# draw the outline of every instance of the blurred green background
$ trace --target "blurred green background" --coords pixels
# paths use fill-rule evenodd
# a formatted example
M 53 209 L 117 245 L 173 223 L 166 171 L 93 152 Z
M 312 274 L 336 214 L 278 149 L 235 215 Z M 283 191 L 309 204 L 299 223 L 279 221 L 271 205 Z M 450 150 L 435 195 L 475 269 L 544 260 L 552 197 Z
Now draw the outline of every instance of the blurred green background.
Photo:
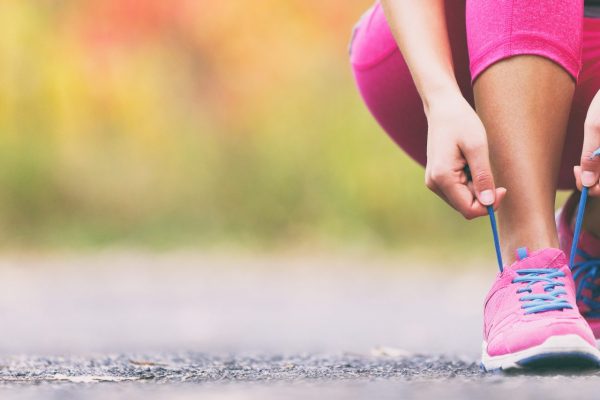
M 158 0 L 18 1 L 0 1 L 0 245 L 4 248 L 47 249 L 94 249 L 107 246 L 155 249 L 234 247 L 272 251 L 293 248 L 339 249 L 352 247 L 446 256 L 455 245 L 465 250 L 492 251 L 486 219 L 467 223 L 423 187 L 423 170 L 394 146 L 372 119 L 355 89 L 347 59 L 347 44 L 353 24 L 371 3 L 367 1 L 269 0 L 252 1 Z

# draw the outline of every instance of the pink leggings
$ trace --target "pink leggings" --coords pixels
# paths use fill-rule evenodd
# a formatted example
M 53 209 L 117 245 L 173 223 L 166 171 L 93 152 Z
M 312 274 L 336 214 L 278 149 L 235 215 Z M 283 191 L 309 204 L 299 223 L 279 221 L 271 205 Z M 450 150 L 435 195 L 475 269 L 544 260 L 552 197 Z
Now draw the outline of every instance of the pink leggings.
M 569 118 L 567 137 L 563 152 L 559 180 L 559 189 L 575 188 L 572 166 L 579 164 L 583 140 L 583 126 L 587 110 L 592 99 L 600 87 L 600 19 L 583 18 L 582 0 L 447 0 L 446 5 L 446 16 L 457 81 L 465 98 L 473 105 L 472 82 L 488 67 L 499 60 L 516 55 L 529 54 L 545 57 L 560 65 L 578 81 Z M 351 62 L 358 88 L 368 108 L 382 127 L 401 148 L 420 164 L 425 165 L 426 157 L 427 123 L 422 104 L 405 62 L 393 38 L 384 16 L 381 5 L 377 2 L 363 17 L 355 29 L 351 46 Z

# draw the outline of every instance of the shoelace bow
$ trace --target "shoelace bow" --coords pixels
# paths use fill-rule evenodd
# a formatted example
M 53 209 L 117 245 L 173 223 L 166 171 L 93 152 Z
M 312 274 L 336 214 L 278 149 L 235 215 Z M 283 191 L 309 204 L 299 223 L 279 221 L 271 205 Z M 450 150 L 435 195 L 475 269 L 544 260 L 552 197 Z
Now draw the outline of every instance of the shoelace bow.
M 590 309 L 582 312 L 585 316 L 597 318 L 600 317 L 600 287 L 595 283 L 600 277 L 600 258 L 594 258 L 578 248 L 576 252 L 583 260 L 572 266 L 573 278 L 577 282 L 576 293 L 577 300 L 582 302 Z

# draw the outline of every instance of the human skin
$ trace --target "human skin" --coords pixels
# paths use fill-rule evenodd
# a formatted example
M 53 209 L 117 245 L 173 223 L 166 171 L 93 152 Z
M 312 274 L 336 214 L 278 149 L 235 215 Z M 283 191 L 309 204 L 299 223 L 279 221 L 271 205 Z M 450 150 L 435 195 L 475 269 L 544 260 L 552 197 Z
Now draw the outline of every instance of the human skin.
M 516 249 L 525 245 L 532 250 L 559 246 L 554 213 L 558 174 L 575 84 L 574 80 L 563 68 L 546 58 L 524 55 L 501 60 L 484 71 L 474 83 L 475 104 L 487 132 L 494 175 L 498 183 L 506 187 L 508 192 L 502 206 L 498 211 L 499 233 L 505 259 L 512 259 Z
M 591 158 L 591 154 L 600 147 L 600 92 L 598 92 L 592 101 L 588 110 L 584 128 L 584 142 L 582 154 L 581 165 L 575 167 L 574 171 L 576 179 L 577 187 L 581 190 L 583 185 L 589 187 L 590 198 L 586 210 L 586 214 L 583 225 L 583 229 L 594 236 L 600 239 L 600 185 L 599 181 L 600 173 L 600 157 Z M 582 176 L 582 168 L 584 172 Z
M 444 0 L 431 0 L 424 2 L 397 0 L 383 0 L 382 4 L 396 40 L 403 54 L 423 103 L 428 125 L 427 163 L 425 174 L 427 186 L 468 219 L 487 215 L 486 206 L 493 204 L 497 209 L 507 191 L 503 188 L 495 186 L 489 160 L 486 132 L 480 119 L 461 93 L 454 74 L 451 54 L 444 13 Z M 473 179 L 472 183 L 468 182 L 464 169 L 465 165 L 469 165 Z
M 553 214 L 557 174 L 574 87 L 573 78 L 563 69 L 548 59 L 534 56 L 518 56 L 495 63 L 478 77 L 474 85 L 477 115 L 462 96 L 453 73 L 452 60 L 446 26 L 443 0 L 420 2 L 405 0 L 382 0 L 382 5 L 394 36 L 403 54 L 423 103 L 428 125 L 426 185 L 468 219 L 486 215 L 485 206 L 492 204 L 498 209 L 502 251 L 505 259 L 513 261 L 516 247 L 526 246 L 533 250 L 546 247 L 559 247 Z M 589 156 L 600 144 L 600 101 L 598 94 L 589 109 L 585 127 L 585 140 L 581 164 L 585 171 L 584 184 L 590 187 L 591 196 L 600 196 L 600 159 L 590 160 Z M 590 200 L 584 227 L 593 234 L 600 234 L 600 203 L 597 198 Z M 473 183 L 468 182 L 462 169 L 467 163 L 472 171 Z M 581 169 L 575 169 L 575 176 L 581 189 Z

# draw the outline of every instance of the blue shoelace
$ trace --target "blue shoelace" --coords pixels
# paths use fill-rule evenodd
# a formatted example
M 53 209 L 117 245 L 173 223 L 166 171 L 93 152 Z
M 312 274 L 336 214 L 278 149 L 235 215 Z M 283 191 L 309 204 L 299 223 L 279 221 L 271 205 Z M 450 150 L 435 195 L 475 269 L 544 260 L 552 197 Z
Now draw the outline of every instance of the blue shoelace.
M 527 286 L 517 289 L 518 294 L 526 292 L 530 294 L 520 297 L 519 300 L 524 303 L 521 308 L 525 310 L 525 314 L 539 313 L 548 311 L 568 309 L 574 308 L 567 300 L 561 297 L 566 294 L 566 290 L 556 289 L 565 285 L 557 279 L 566 275 L 558 269 L 522 269 L 515 272 L 519 275 L 513 279 L 512 283 L 528 283 Z M 490 220 L 499 270 L 503 273 L 503 264 L 496 221 L 493 206 L 488 206 L 487 209 Z M 533 285 L 539 283 L 545 283 L 544 287 L 544 293 L 538 294 L 533 294 Z
M 600 296 L 600 289 L 595 284 L 596 279 L 600 278 L 600 259 L 594 258 L 577 248 L 581 232 L 586 204 L 589 190 L 587 187 L 583 187 L 579 203 L 575 224 L 574 235 L 571 248 L 569 264 L 573 272 L 573 277 L 575 281 L 579 280 L 576 290 L 576 298 L 585 304 L 591 309 L 585 315 L 591 317 L 600 317 L 600 302 L 593 300 Z M 577 254 L 584 260 L 575 265 L 574 261 Z M 600 155 L 600 149 L 597 149 L 591 156 L 592 159 Z M 589 289 L 590 296 L 583 295 L 585 289 Z
M 513 279 L 513 283 L 529 283 L 526 287 L 518 289 L 517 293 L 529 292 L 531 294 L 521 297 L 520 301 L 524 302 L 522 308 L 526 310 L 525 314 L 537 313 L 554 310 L 572 309 L 573 307 L 567 300 L 560 297 L 566 294 L 565 290 L 555 288 L 565 285 L 557 279 L 566 276 L 559 269 L 524 269 L 516 271 L 518 276 Z M 600 303 L 592 300 L 600 295 L 600 289 L 594 285 L 594 280 L 600 276 L 600 260 L 582 256 L 585 260 L 574 266 L 574 261 L 582 226 L 589 188 L 583 187 L 576 219 L 572 246 L 569 263 L 574 275 L 574 279 L 582 278 L 577 288 L 577 298 L 582 300 L 590 307 L 591 311 L 585 314 L 596 313 L 600 318 Z M 503 272 L 503 264 L 496 221 L 493 206 L 488 206 L 487 209 L 490 220 L 498 265 L 500 272 Z M 543 294 L 532 294 L 532 285 L 545 282 Z M 591 298 L 583 297 L 583 289 L 590 289 L 592 294 Z M 591 155 L 592 159 L 600 155 L 600 147 Z M 465 171 L 470 180 L 470 170 L 466 166 Z
M 515 271 L 519 275 L 513 279 L 512 283 L 528 283 L 527 286 L 518 289 L 516 293 L 521 293 L 528 292 L 529 294 L 521 297 L 519 300 L 524 303 L 521 308 L 525 310 L 525 314 L 529 314 L 555 310 L 572 309 L 573 307 L 568 301 L 560 296 L 566 295 L 566 291 L 559 288 L 565 285 L 557 279 L 566 275 L 563 272 L 555 268 L 549 269 L 524 269 Z M 532 286 L 538 283 L 544 283 L 544 293 L 536 294 L 532 294 L 533 290 Z
M 596 318 L 600 318 L 600 301 L 595 299 L 600 299 L 600 287 L 594 283 L 600 278 L 600 259 L 591 257 L 583 251 L 578 249 L 577 253 L 583 260 L 578 263 L 572 265 L 573 277 L 576 282 L 578 281 L 576 289 L 576 296 L 577 300 L 582 302 L 590 309 L 583 314 L 588 317 Z

